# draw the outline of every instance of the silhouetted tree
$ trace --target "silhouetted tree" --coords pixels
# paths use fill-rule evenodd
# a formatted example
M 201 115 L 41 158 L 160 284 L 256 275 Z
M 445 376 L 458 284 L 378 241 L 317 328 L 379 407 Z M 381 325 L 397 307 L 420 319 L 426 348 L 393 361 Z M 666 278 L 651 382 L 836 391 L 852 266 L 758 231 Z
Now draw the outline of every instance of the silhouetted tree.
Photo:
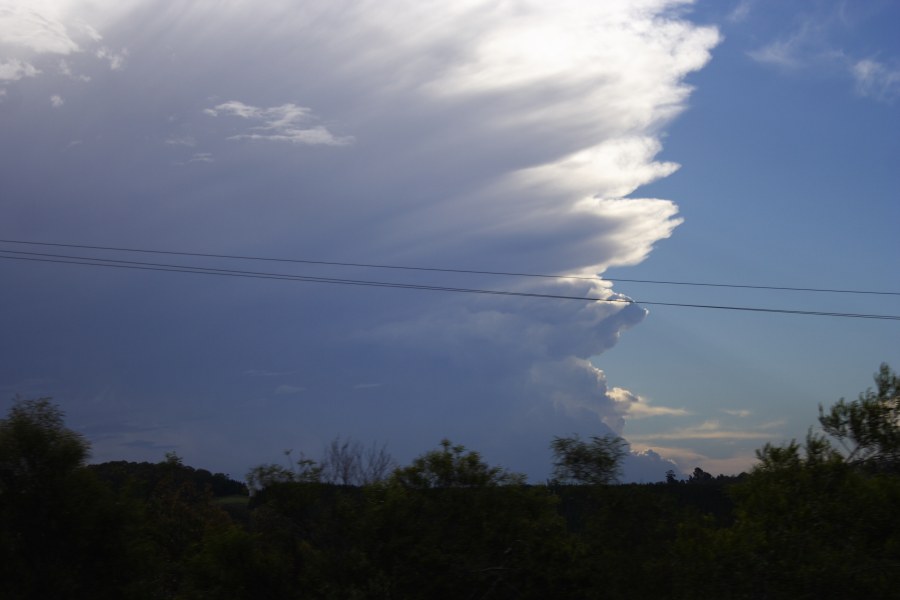
M 129 586 L 138 576 L 137 550 L 130 539 L 135 530 L 129 519 L 129 507 L 117 501 L 112 492 L 83 466 L 89 454 L 89 444 L 81 435 L 64 426 L 63 413 L 49 398 L 17 399 L 6 417 L 0 421 L 0 577 L 3 599 L 84 597 L 103 598 L 138 597 Z
M 440 442 L 441 449 L 430 451 L 416 458 L 411 465 L 396 469 L 391 477 L 391 481 L 405 487 L 422 489 L 437 488 L 479 487 L 525 483 L 524 475 L 509 472 L 500 467 L 491 467 L 484 462 L 478 452 L 466 450 L 464 446 L 452 444 L 449 440 L 445 439 Z
M 882 364 L 875 376 L 876 390 L 869 388 L 854 401 L 848 402 L 842 398 L 826 412 L 820 404 L 819 409 L 819 420 L 824 432 L 837 440 L 846 452 L 846 459 L 849 463 L 866 466 L 878 470 L 888 470 L 896 472 L 900 469 L 900 377 L 886 364 Z
M 385 444 L 379 446 L 374 443 L 367 449 L 359 441 L 347 440 L 336 437 L 327 445 L 321 462 L 322 470 L 322 481 L 344 485 L 366 485 L 384 480 L 389 474 L 394 465 L 393 459 L 389 453 Z
M 553 479 L 560 483 L 607 484 L 617 481 L 621 471 L 621 462 L 626 454 L 626 443 L 622 438 L 615 436 L 592 436 L 589 442 L 581 440 L 577 434 L 569 437 L 554 437 L 551 447 L 554 457 Z

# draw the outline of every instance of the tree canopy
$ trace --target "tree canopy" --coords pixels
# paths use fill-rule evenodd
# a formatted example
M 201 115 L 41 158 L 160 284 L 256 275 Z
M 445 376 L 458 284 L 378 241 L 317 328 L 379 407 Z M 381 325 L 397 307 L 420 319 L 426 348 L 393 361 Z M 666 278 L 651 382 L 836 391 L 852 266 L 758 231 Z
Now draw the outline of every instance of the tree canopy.
M 876 390 L 869 388 L 854 401 L 846 401 L 843 397 L 826 412 L 820 404 L 819 411 L 819 421 L 824 432 L 837 440 L 846 453 L 845 458 L 849 463 L 868 467 L 873 469 L 895 471 L 900 470 L 900 377 L 886 364 L 882 364 L 874 377 Z
M 492 467 L 485 463 L 479 453 L 474 451 L 467 451 L 463 445 L 453 444 L 448 438 L 440 441 L 440 449 L 429 451 L 414 459 L 411 465 L 396 469 L 390 481 L 406 487 L 423 489 L 428 488 L 454 488 L 481 487 L 524 483 L 524 475 L 511 473 L 500 467 Z
M 577 435 L 565 437 L 554 437 L 551 447 L 554 457 L 553 468 L 553 479 L 559 483 L 604 484 L 615 482 L 620 475 L 622 460 L 627 453 L 625 440 L 616 436 L 592 436 L 589 441 L 584 441 Z

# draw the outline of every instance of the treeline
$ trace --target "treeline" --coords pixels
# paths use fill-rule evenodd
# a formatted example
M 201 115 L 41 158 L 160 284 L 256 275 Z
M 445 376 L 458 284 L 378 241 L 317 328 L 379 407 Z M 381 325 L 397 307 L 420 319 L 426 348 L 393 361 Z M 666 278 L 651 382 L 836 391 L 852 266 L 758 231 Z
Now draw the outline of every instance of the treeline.
M 262 466 L 252 472 L 253 494 L 248 500 L 241 483 L 183 465 L 175 454 L 158 464 L 120 462 L 84 467 L 88 446 L 82 436 L 64 427 L 60 410 L 47 400 L 19 401 L 0 423 L 0 593 L 3 598 L 523 598 L 900 598 L 900 412 L 897 376 L 884 365 L 875 380 L 878 388 L 822 411 L 819 418 L 826 436 L 810 434 L 804 443 L 760 448 L 758 465 L 742 477 L 712 477 L 697 468 L 689 480 L 646 485 L 605 484 L 621 447 L 614 439 L 554 439 L 555 479 L 544 485 L 526 485 L 520 476 L 484 462 L 477 453 L 447 441 L 404 466 L 387 468 L 385 451 L 336 441 L 319 462 L 302 457 L 289 468 Z

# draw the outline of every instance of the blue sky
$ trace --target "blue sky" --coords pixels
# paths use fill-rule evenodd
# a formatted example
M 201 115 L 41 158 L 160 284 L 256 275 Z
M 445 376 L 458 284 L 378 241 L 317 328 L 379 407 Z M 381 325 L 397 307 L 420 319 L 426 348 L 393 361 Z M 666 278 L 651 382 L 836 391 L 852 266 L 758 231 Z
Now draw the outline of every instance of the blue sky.
M 900 7 L 891 2 L 564 2 L 560 3 L 286 2 L 199 2 L 162 8 L 156 2 L 0 1 L 0 238 L 12 240 L 363 263 L 607 277 L 603 282 L 273 263 L 2 244 L 8 293 L 2 300 L 3 349 L 0 383 L 4 395 L 53 395 L 94 445 L 94 460 L 157 460 L 172 449 L 192 464 L 241 476 L 254 464 L 280 460 L 286 448 L 314 456 L 336 435 L 386 443 L 401 463 L 448 437 L 538 481 L 549 473 L 549 442 L 554 435 L 616 433 L 632 443 L 626 478 L 658 481 L 668 469 L 735 473 L 750 467 L 755 447 L 805 436 L 819 406 L 862 391 L 881 362 L 899 365 L 896 322 L 445 293 L 27 262 L 23 251 L 329 277 L 617 299 L 899 315 L 898 295 L 822 294 L 614 282 L 618 278 L 898 292 L 900 49 L 889 24 L 900 22 Z

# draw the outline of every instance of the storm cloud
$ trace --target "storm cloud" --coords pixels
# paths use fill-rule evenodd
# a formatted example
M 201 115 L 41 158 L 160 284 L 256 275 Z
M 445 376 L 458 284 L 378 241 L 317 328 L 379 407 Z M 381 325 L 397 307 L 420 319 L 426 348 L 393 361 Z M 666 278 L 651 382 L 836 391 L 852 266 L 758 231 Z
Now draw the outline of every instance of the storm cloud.
M 676 171 L 678 164 L 658 160 L 664 127 L 685 108 L 691 90 L 684 77 L 705 65 L 719 33 L 682 18 L 688 1 L 547 2 L 192 2 L 188 4 L 64 2 L 0 3 L 3 178 L 9 182 L 3 238 L 437 268 L 588 276 L 641 261 L 681 223 L 672 200 L 634 197 L 638 188 Z M 252 464 L 276 459 L 285 447 L 312 454 L 336 434 L 386 442 L 402 461 L 448 437 L 484 452 L 488 459 L 539 478 L 549 470 L 548 444 L 553 435 L 626 433 L 628 417 L 655 414 L 628 391 L 612 387 L 588 359 L 607 350 L 646 313 L 608 282 L 204 259 L 202 264 L 222 268 L 595 298 L 599 301 L 554 300 L 144 272 L 4 261 L 3 270 L 26 285 L 2 303 L 22 344 L 4 350 L 3 382 L 34 378 L 47 382 L 76 425 L 127 421 L 147 428 L 95 439 L 96 458 L 154 458 L 141 453 L 168 445 L 196 464 L 240 474 Z M 167 258 L 198 265 L 201 258 Z

